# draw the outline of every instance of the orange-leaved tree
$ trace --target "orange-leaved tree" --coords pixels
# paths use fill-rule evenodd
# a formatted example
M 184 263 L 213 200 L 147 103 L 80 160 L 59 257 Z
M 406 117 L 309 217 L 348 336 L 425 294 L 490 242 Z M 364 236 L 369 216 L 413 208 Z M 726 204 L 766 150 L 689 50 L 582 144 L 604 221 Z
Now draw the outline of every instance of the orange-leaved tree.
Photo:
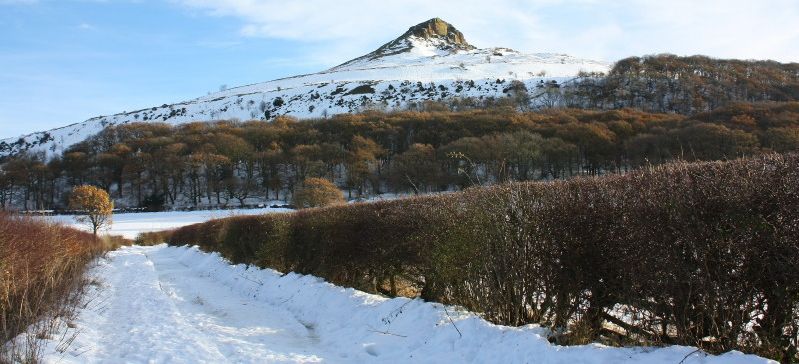
M 82 185 L 74 188 L 70 194 L 69 205 L 71 209 L 78 210 L 84 214 L 75 217 L 76 221 L 88 225 L 96 236 L 99 229 L 110 226 L 112 222 L 112 218 L 113 202 L 105 190 L 89 185 Z
M 317 207 L 344 203 L 344 197 L 342 192 L 335 184 L 328 180 L 323 178 L 308 178 L 303 181 L 303 185 L 297 189 L 294 195 L 293 200 L 294 205 L 298 208 Z

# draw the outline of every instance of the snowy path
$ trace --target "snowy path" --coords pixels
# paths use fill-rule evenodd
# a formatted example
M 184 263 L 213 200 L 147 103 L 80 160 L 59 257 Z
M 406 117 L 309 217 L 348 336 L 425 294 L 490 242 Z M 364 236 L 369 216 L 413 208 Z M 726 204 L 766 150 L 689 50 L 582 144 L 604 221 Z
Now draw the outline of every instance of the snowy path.
M 58 337 L 75 338 L 68 347 L 54 339 L 46 343 L 44 363 L 303 363 L 312 362 L 343 363 L 357 362 L 492 363 L 676 363 L 688 355 L 684 363 L 766 363 L 763 359 L 734 352 L 717 357 L 696 353 L 689 347 L 617 349 L 596 345 L 560 347 L 550 345 L 542 335 L 543 329 L 533 326 L 514 328 L 492 325 L 469 313 L 445 311 L 441 305 L 401 298 L 389 299 L 331 285 L 315 277 L 292 274 L 282 275 L 274 271 L 227 265 L 217 254 L 207 254 L 193 248 L 159 247 L 129 247 L 112 252 L 89 272 L 94 281 L 77 318 L 64 327 Z M 452 315 L 457 331 L 446 315 Z
M 237 294 L 218 282 L 192 273 L 188 265 L 177 260 L 169 249 L 134 247 L 114 253 L 96 269 L 102 278 L 97 305 L 83 313 L 93 325 L 79 336 L 76 347 L 77 352 L 86 351 L 73 359 L 79 362 L 149 362 L 190 363 L 211 362 L 215 363 L 238 362 L 318 362 L 327 355 L 314 346 L 314 334 L 283 309 L 257 302 L 251 297 Z

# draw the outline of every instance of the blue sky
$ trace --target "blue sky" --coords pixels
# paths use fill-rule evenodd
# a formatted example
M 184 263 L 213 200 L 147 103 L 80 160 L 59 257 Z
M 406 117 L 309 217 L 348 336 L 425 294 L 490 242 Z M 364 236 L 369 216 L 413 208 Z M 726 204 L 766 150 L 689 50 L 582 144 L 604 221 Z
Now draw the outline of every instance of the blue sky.
M 477 46 L 506 46 L 529 52 L 560 52 L 582 57 L 612 61 L 628 56 L 668 52 L 682 55 L 701 54 L 724 58 L 769 59 L 799 63 L 799 0 L 704 0 L 647 1 L 643 0 L 541 0 L 381 1 L 343 0 L 0 0 L 0 139 L 62 126 L 97 116 L 190 99 L 219 89 L 221 85 L 236 86 L 325 69 L 367 52 L 404 32 L 410 26 L 437 15 L 454 24 Z

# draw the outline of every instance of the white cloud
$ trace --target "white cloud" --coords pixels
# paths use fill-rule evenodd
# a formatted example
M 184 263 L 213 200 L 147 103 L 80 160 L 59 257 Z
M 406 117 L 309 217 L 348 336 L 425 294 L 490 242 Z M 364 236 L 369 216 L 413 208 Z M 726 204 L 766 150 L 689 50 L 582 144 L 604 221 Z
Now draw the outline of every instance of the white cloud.
M 706 54 L 717 57 L 754 58 L 770 58 L 782 61 L 799 62 L 799 0 L 672 0 L 668 1 L 638 0 L 605 1 L 593 0 L 541 0 L 533 1 L 511 0 L 438 0 L 388 0 L 382 1 L 348 0 L 333 1 L 321 0 L 288 1 L 268 0 L 172 0 L 184 6 L 215 16 L 235 17 L 242 21 L 240 35 L 323 43 L 319 54 L 355 56 L 368 51 L 402 33 L 410 26 L 436 16 L 443 18 L 462 30 L 469 41 L 478 46 L 507 46 L 527 51 L 564 52 L 576 55 L 612 60 L 627 56 L 667 52 L 679 54 Z
M 640 19 L 635 28 L 640 32 L 631 32 L 630 37 L 637 44 L 645 43 L 649 36 L 657 40 L 656 49 L 683 54 L 709 54 L 720 57 L 753 58 L 772 58 L 784 61 L 799 62 L 799 29 L 796 25 L 799 21 L 799 2 L 792 0 L 769 0 L 759 1 L 737 0 L 706 0 L 702 1 L 682 0 L 674 0 L 667 2 L 658 2 L 638 0 L 633 2 L 640 10 Z

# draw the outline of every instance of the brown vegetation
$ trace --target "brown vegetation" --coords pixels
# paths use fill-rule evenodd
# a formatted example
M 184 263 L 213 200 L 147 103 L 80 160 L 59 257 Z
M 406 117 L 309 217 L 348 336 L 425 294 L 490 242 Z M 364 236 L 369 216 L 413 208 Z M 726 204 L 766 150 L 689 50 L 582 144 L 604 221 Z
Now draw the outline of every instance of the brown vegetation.
M 783 64 L 773 61 L 722 60 L 703 56 L 682 57 L 666 54 L 640 57 L 630 57 L 617 62 L 607 77 L 587 77 L 564 90 L 562 103 L 572 107 L 580 107 L 610 109 L 630 107 L 647 111 L 692 114 L 723 108 L 737 102 L 782 101 L 799 101 L 799 63 Z
M 31 335 L 43 337 L 52 334 L 54 317 L 67 317 L 81 287 L 86 284 L 83 274 L 89 262 L 101 253 L 122 243 L 119 238 L 100 239 L 88 233 L 26 217 L 0 213 L 0 268 L 2 275 L 0 279 L 0 342 L 5 343 L 29 329 L 30 325 L 36 324 Z M 21 346 L 3 346 L 0 350 L 0 362 L 36 359 L 39 347 L 31 340 Z
M 291 200 L 289 195 L 305 178 L 327 178 L 349 192 L 349 197 L 390 192 L 419 192 L 461 189 L 472 185 L 511 181 L 559 179 L 572 176 L 609 174 L 676 160 L 722 160 L 772 151 L 799 151 L 799 102 L 736 104 L 688 117 L 674 114 L 654 114 L 631 110 L 597 111 L 561 109 L 522 113 L 506 109 L 460 111 L 369 113 L 298 122 L 284 116 L 271 123 L 255 122 L 192 123 L 175 126 L 156 123 L 129 124 L 112 127 L 68 150 L 62 157 L 44 162 L 40 156 L 20 156 L 5 161 L 0 170 L 0 205 L 24 209 L 63 208 L 71 187 L 90 183 L 109 192 L 112 196 L 149 209 L 180 205 L 186 206 L 243 204 L 251 197 Z
M 553 328 L 552 341 L 568 344 L 601 341 L 618 344 L 688 344 L 714 352 L 737 349 L 789 362 L 799 359 L 796 350 L 799 333 L 799 155 L 770 155 L 726 162 L 669 164 L 624 174 L 544 183 L 513 183 L 445 195 L 305 210 L 294 213 L 231 218 L 180 228 L 168 237 L 171 245 L 198 244 L 204 249 L 218 251 L 236 263 L 246 263 L 321 276 L 332 282 L 387 294 L 398 294 L 399 283 L 413 285 L 424 299 L 465 306 L 497 323 L 516 325 L 539 323 Z
M 168 237 L 173 233 L 173 230 L 163 230 L 165 231 L 143 232 L 138 234 L 134 240 L 134 244 L 144 246 L 150 246 L 164 243 L 168 241 Z
M 328 180 L 323 178 L 309 178 L 303 181 L 302 185 L 298 187 L 294 194 L 293 203 L 297 208 L 303 208 L 320 207 L 338 204 L 343 204 L 345 200 L 342 192 L 335 184 Z

